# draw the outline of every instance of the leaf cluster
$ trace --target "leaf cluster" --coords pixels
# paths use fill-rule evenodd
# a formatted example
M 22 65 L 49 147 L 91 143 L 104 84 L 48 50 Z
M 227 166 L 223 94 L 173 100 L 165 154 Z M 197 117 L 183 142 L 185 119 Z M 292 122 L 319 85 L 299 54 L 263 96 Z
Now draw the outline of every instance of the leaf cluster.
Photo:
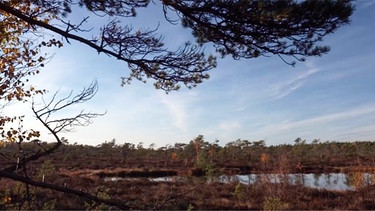
M 32 86 L 26 88 L 26 84 L 29 80 L 29 76 L 38 74 L 40 70 L 49 59 L 46 54 L 42 55 L 42 48 L 55 46 L 59 47 L 63 46 L 61 42 L 54 39 L 43 41 L 39 44 L 35 42 L 38 41 L 33 39 L 30 33 L 38 32 L 31 25 L 23 21 L 19 18 L 4 11 L 0 10 L 0 20 L 1 18 L 0 28 L 0 100 L 10 101 L 14 100 L 23 101 L 27 98 L 33 95 L 43 93 L 45 90 L 39 90 Z M 33 6 L 30 2 L 11 1 L 6 3 L 7 5 L 23 12 L 32 18 L 36 18 L 37 15 L 41 22 L 48 23 L 51 18 L 48 14 L 41 15 L 41 9 Z

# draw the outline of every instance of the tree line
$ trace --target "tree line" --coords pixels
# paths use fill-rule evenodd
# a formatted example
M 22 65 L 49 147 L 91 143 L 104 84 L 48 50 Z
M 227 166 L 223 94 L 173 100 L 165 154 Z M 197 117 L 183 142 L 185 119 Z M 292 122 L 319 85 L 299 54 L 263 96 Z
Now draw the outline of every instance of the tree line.
M 267 146 L 265 141 L 261 140 L 257 141 L 251 141 L 239 139 L 228 143 L 222 146 L 218 144 L 217 140 L 212 142 L 206 141 L 201 134 L 187 143 L 176 143 L 157 148 L 152 144 L 146 148 L 141 141 L 139 144 L 129 143 L 117 144 L 115 139 L 95 146 L 76 144 L 63 144 L 56 152 L 41 160 L 41 162 L 47 159 L 52 160 L 55 166 L 59 168 L 74 170 L 85 169 L 102 169 L 129 168 L 151 168 L 155 169 L 172 168 L 182 169 L 195 168 L 206 168 L 208 164 L 219 168 L 242 167 L 248 167 L 249 171 L 254 170 L 273 171 L 282 159 L 288 159 L 290 170 L 308 173 L 310 171 L 333 171 L 329 167 L 336 167 L 336 170 L 342 167 L 361 166 L 372 166 L 375 162 L 375 142 L 369 141 L 339 142 L 334 141 L 332 142 L 328 141 L 322 142 L 316 139 L 309 143 L 298 137 L 293 144 L 284 144 Z M 7 144 L 0 153 L 5 159 L 2 160 L 2 164 L 11 163 L 18 153 L 17 144 Z M 33 154 L 35 149 L 34 143 L 26 143 L 23 147 L 24 153 Z M 46 148 L 52 144 L 43 142 L 41 145 Z M 325 170 L 319 169 L 322 167 L 328 167 Z

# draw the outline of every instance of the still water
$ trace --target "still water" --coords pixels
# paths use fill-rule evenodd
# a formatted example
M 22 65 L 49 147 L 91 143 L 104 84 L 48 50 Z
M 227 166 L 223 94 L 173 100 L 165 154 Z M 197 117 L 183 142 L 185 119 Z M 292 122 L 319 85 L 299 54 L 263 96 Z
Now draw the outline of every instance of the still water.
M 337 173 L 333 173 L 315 174 L 309 173 L 311 174 L 259 174 L 237 175 L 223 175 L 217 178 L 213 179 L 208 179 L 208 182 L 220 182 L 225 183 L 234 182 L 238 182 L 249 185 L 250 184 L 254 184 L 260 182 L 269 182 L 273 183 L 288 182 L 289 184 L 300 185 L 307 187 L 323 189 L 332 190 L 355 190 L 354 183 L 354 174 Z M 167 182 L 186 181 L 188 178 L 181 176 L 173 176 L 169 177 L 143 178 L 144 179 L 155 182 Z M 375 174 L 363 173 L 359 175 L 362 185 L 368 185 L 375 184 Z M 107 181 L 130 180 L 136 180 L 140 178 L 129 177 L 125 178 L 114 177 L 104 179 Z M 357 183 L 358 181 L 358 174 L 357 176 Z
M 259 174 L 237 175 L 223 175 L 218 178 L 214 179 L 215 182 L 221 182 L 225 183 L 232 182 L 239 182 L 245 184 L 254 184 L 258 182 L 269 182 L 274 183 L 287 182 L 295 185 L 299 184 L 307 187 L 324 189 L 331 190 L 354 190 L 354 177 L 352 174 L 336 173 L 314 174 Z M 374 184 L 375 175 L 367 173 L 363 173 L 359 176 L 361 176 L 362 185 L 369 185 Z M 173 176 L 175 177 L 169 177 L 149 178 L 149 180 L 157 182 L 164 181 L 174 182 L 175 181 L 184 180 L 184 177 Z
M 353 175 L 349 174 L 340 173 L 314 174 L 286 174 L 285 175 L 279 174 L 255 174 L 243 175 L 223 176 L 219 178 L 223 182 L 232 182 L 236 181 L 240 182 L 244 184 L 252 184 L 263 181 L 274 183 L 287 182 L 295 185 L 299 184 L 308 187 L 314 188 L 318 188 L 330 190 L 354 190 L 353 179 Z M 361 175 L 362 185 L 369 185 L 373 183 L 373 174 L 364 173 Z

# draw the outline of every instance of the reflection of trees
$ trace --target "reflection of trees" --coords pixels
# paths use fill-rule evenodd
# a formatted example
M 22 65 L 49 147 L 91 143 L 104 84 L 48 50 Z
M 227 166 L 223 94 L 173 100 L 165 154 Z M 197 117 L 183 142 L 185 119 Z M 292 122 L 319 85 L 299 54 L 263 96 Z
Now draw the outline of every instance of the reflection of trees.
M 330 172 L 329 174 L 325 174 L 326 180 L 326 186 L 331 186 L 332 185 L 331 181 L 332 175 Z
M 300 174 L 296 174 L 294 175 L 295 179 L 295 184 L 297 185 L 301 185 L 301 186 L 305 185 L 305 174 L 299 173 Z
M 375 174 L 370 173 L 366 173 L 366 181 L 368 185 L 373 185 L 374 184 Z
M 345 174 L 345 180 L 346 178 L 345 183 L 348 187 L 354 187 L 354 174 L 352 173 L 349 173 Z
M 314 186 L 319 187 L 319 181 L 321 177 L 321 174 L 319 173 L 315 174 L 313 174 L 314 181 L 313 185 L 314 183 Z
M 248 181 L 249 184 L 254 184 L 256 182 L 257 178 L 256 176 L 258 175 L 255 174 L 249 174 L 247 175 L 249 183 Z
M 262 184 L 263 180 L 263 175 L 261 174 L 256 174 L 255 179 L 256 183 L 255 181 L 255 184 Z
M 352 173 L 347 174 L 341 173 L 331 173 L 329 174 L 316 173 L 312 174 L 287 174 L 283 175 L 279 174 L 248 174 L 246 179 L 235 176 L 222 175 L 222 182 L 241 182 L 247 184 L 259 184 L 257 185 L 275 183 L 285 184 L 300 185 L 308 187 L 316 188 L 320 188 L 332 190 L 352 190 L 355 185 L 354 181 L 355 179 Z M 364 173 L 361 178 L 362 178 L 366 187 L 374 183 L 373 174 Z
M 304 177 L 307 178 L 305 185 L 308 186 L 316 188 L 320 188 L 334 190 L 350 190 L 353 185 L 352 184 L 351 180 L 352 175 L 351 174 L 337 173 L 324 174 L 320 173 L 316 173 L 312 174 L 304 174 Z
M 335 174 L 337 175 L 334 175 L 332 180 L 332 184 L 337 185 L 338 183 L 339 178 L 339 174 Z
M 344 176 L 345 180 L 344 178 L 344 184 L 349 188 L 347 189 L 351 188 L 350 189 L 354 186 L 354 177 L 352 173 L 348 173 L 344 174 Z

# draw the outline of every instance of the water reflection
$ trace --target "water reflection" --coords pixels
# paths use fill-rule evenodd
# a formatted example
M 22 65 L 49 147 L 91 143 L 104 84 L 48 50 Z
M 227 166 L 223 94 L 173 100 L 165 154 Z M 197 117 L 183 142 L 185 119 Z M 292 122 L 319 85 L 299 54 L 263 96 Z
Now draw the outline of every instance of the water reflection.
M 360 185 L 364 186 L 367 185 L 374 184 L 374 179 L 375 175 L 367 173 L 360 173 L 358 180 L 358 175 L 352 174 L 337 173 L 319 174 L 311 174 L 259 174 L 237 175 L 223 175 L 218 178 L 214 179 L 215 182 L 221 182 L 225 183 L 234 182 L 239 182 L 245 184 L 252 184 L 268 182 L 275 183 L 286 183 L 294 185 L 302 185 L 306 187 L 317 188 L 321 189 L 334 190 L 354 190 L 355 186 L 359 185 L 358 181 L 360 181 Z M 137 180 L 146 180 L 156 182 L 170 182 L 187 181 L 187 177 L 179 176 L 171 176 L 169 177 L 145 178 L 139 178 L 129 177 L 121 178 L 117 177 L 105 178 L 106 181 L 112 181 L 112 182 L 120 180 L 134 181 Z M 212 182 L 212 177 L 206 181 Z M 205 179 L 203 176 L 201 179 Z
M 260 174 L 238 175 L 231 175 L 233 176 L 225 175 L 221 176 L 219 179 L 220 182 L 239 182 L 245 184 L 254 184 L 258 182 L 268 182 L 275 183 L 286 182 L 290 184 L 298 185 L 302 185 L 308 187 L 314 188 L 318 188 L 330 190 L 354 190 L 354 185 L 350 178 L 351 174 L 338 173 L 320 174 L 314 174 Z M 368 185 L 373 184 L 373 175 L 368 173 L 361 174 L 362 185 Z

